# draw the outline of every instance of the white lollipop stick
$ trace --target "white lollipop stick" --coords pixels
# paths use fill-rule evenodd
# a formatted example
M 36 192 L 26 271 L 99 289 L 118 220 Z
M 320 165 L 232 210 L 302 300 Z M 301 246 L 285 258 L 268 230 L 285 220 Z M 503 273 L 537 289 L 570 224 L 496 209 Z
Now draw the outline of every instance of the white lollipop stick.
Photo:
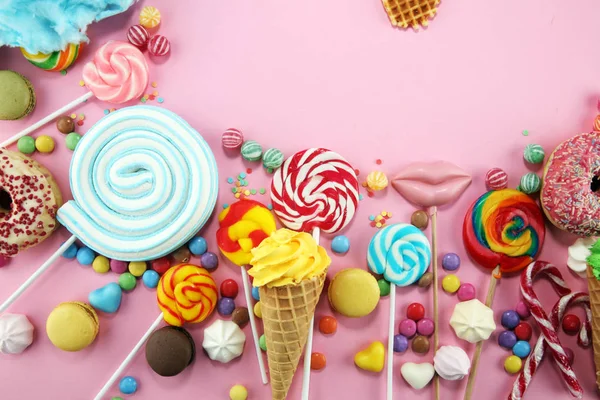
M 148 338 L 153 332 L 159 326 L 163 319 L 163 314 L 161 313 L 149 328 L 132 350 L 129 354 L 102 388 L 95 397 L 94 400 L 102 400 L 102 398 L 112 386 L 123 372 L 128 366 L 145 343 Z
M 259 366 L 262 382 L 264 384 L 268 384 L 268 379 L 266 373 L 262 352 L 259 345 L 259 339 L 256 327 L 256 323 L 254 314 L 251 309 L 251 291 L 249 283 L 249 278 L 245 267 L 241 265 L 242 275 L 242 279 L 244 290 L 245 297 L 248 308 L 249 319 L 252 333 L 254 341 L 255 349 Z
M 77 238 L 75 236 L 71 236 L 64 244 L 39 267 L 37 271 L 28 278 L 6 301 L 0 305 L 0 314 L 6 310 L 18 297 L 42 275 L 64 252 L 74 243 Z
M 394 283 L 390 283 L 390 295 L 389 318 L 388 338 L 387 361 L 387 400 L 392 400 L 393 396 L 393 351 L 394 337 L 395 315 L 396 303 L 395 305 L 396 290 L 396 286 Z
M 302 400 L 309 400 L 310 382 L 310 378 L 312 350 L 313 335 L 314 323 L 314 314 L 311 319 L 307 342 L 305 347 L 305 351 L 303 369 L 303 377 L 302 396 Z M 317 226 L 313 230 L 312 235 L 318 246 L 320 239 L 320 230 Z
M 0 144 L 0 147 L 4 148 L 15 142 L 22 137 L 27 135 L 31 133 L 60 116 L 65 114 L 68 111 L 74 108 L 78 105 L 84 102 L 93 97 L 93 93 L 90 91 L 59 109 L 50 114 L 27 128 L 14 135 Z

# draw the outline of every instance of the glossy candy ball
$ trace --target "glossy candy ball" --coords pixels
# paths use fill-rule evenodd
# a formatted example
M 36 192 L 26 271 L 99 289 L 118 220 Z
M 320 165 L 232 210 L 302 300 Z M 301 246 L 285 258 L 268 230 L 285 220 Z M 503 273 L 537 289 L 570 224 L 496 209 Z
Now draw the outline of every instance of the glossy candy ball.
M 92 264 L 92 267 L 96 273 L 106 273 L 110 271 L 110 263 L 108 259 L 106 257 L 102 256 L 97 256 L 94 260 Z
M 455 253 L 448 253 L 443 256 L 442 262 L 442 266 L 444 269 L 449 271 L 453 271 L 457 270 L 460 266 L 460 257 Z
M 419 303 L 411 303 L 407 308 L 407 318 L 412 320 L 416 322 L 423 318 L 425 314 L 425 309 L 423 305 Z
M 148 51 L 154 56 L 163 56 L 167 55 L 170 51 L 170 42 L 165 36 L 161 35 L 155 35 L 149 39 L 148 44 Z
M 203 237 L 197 236 L 193 238 L 188 242 L 188 248 L 192 255 L 201 255 L 207 252 L 207 243 L 206 241 Z
M 506 328 L 507 329 L 513 329 L 519 324 L 520 320 L 520 318 L 516 311 L 512 310 L 507 310 L 502 314 L 501 321 L 502 326 Z
M 498 338 L 498 344 L 503 348 L 511 350 L 517 342 L 517 338 L 514 332 L 509 330 L 508 330 L 501 332 Z
M 434 321 L 429 318 L 423 318 L 417 322 L 417 332 L 418 334 L 424 336 L 428 336 L 426 337 L 433 335 L 435 328 Z
M 63 134 L 67 134 L 73 132 L 75 128 L 75 123 L 71 117 L 69 116 L 60 116 L 56 121 L 56 126 L 59 132 Z
M 540 177 L 536 174 L 532 172 L 522 175 L 519 186 L 521 191 L 526 194 L 531 194 L 535 193 L 539 191 L 541 187 L 541 182 Z
M 137 261 L 135 262 L 130 262 L 128 266 L 128 269 L 131 274 L 136 277 L 141 277 L 147 269 L 147 267 L 146 262 L 142 261 Z
M 122 394 L 128 394 L 126 395 L 132 394 L 136 392 L 138 387 L 138 383 L 136 379 L 130 376 L 125 376 L 127 377 L 122 378 L 119 384 L 119 388 Z
M 419 280 L 417 284 L 419 287 L 424 288 L 428 288 L 431 284 L 433 280 L 433 274 L 430 272 L 425 272 Z
M 498 168 L 492 168 L 486 173 L 485 180 L 486 185 L 488 189 L 493 190 L 499 190 L 507 188 L 508 184 L 508 177 L 506 173 L 502 169 Z
M 522 340 L 527 341 L 531 339 L 532 335 L 532 327 L 526 322 L 520 322 L 514 330 L 516 337 L 520 340 Z
M 412 351 L 418 354 L 425 354 L 429 351 L 430 347 L 430 343 L 428 338 L 423 336 L 417 336 L 413 339 L 412 344 Z
M 466 301 L 474 299 L 476 296 L 476 292 L 475 288 L 472 284 L 468 283 L 462 283 L 457 293 L 457 298 L 458 296 L 459 301 Z
M 238 294 L 239 288 L 238 289 L 238 284 L 232 279 L 227 279 L 222 282 L 220 286 L 220 290 L 221 296 L 230 298 L 235 299 L 235 298 Z
M 133 45 L 139 48 L 145 48 L 149 40 L 149 34 L 147 30 L 141 25 L 133 25 L 128 29 L 127 36 L 128 41 Z
M 529 317 L 531 314 L 529 308 L 523 300 L 520 300 L 516 307 L 515 306 L 515 311 L 517 312 L 521 319 L 525 319 Z
M 53 138 L 49 136 L 45 135 L 40 135 L 42 136 L 38 136 L 35 140 L 35 147 L 39 152 L 44 153 L 50 153 L 54 150 L 55 146 L 55 143 Z
M 127 291 L 133 290 L 136 287 L 137 283 L 135 276 L 128 272 L 125 272 L 119 276 L 118 282 L 120 287 L 124 290 Z
M 82 137 L 82 136 L 74 132 L 68 133 L 65 139 L 66 145 L 69 150 L 74 151 Z
M 267 351 L 266 342 L 266 338 L 264 334 L 260 336 L 259 341 L 259 346 L 263 351 Z
M 256 301 L 260 301 L 260 293 L 258 287 L 252 287 L 251 294 L 252 292 L 252 296 Z
M 562 321 L 562 325 L 563 329 L 566 333 L 570 335 L 574 335 L 578 333 L 581 327 L 581 322 L 578 316 L 573 314 L 568 314 L 566 315 L 565 315 Z
M 522 366 L 522 360 L 518 357 L 513 355 L 508 357 L 507 357 L 506 361 L 505 359 L 504 367 L 507 373 L 514 374 L 518 373 L 521 370 Z
M 411 216 L 411 224 L 421 230 L 425 230 L 427 227 L 429 222 L 429 218 L 428 214 L 424 211 L 420 210 L 414 212 Z
M 408 338 L 412 338 L 416 333 L 417 329 L 416 322 L 410 319 L 405 319 L 400 322 L 399 327 L 399 333 L 403 335 Z
M 320 319 L 319 324 L 319 329 L 321 333 L 326 334 L 332 334 L 336 332 L 337 330 L 337 321 L 334 317 L 330 316 L 325 316 Z
M 343 235 L 337 235 L 339 236 L 335 236 L 331 243 L 331 248 L 334 253 L 340 254 L 344 254 L 348 252 L 350 247 L 350 242 L 347 236 Z
M 217 307 L 218 313 L 222 315 L 223 316 L 228 316 L 232 314 L 235 308 L 235 303 L 233 299 L 231 298 L 226 297 L 222 297 L 218 300 Z
M 455 293 L 459 289 L 461 284 L 459 279 L 456 275 L 452 274 L 448 274 L 443 278 L 442 283 L 442 287 L 446 292 L 451 293 Z
M 529 354 L 531 350 L 530 344 L 526 341 L 517 341 L 517 342 L 513 347 L 513 354 L 521 358 L 526 358 Z
M 545 153 L 541 145 L 536 144 L 529 144 L 525 147 L 523 155 L 526 162 L 533 164 L 538 164 L 543 162 L 545 155 Z
M 228 128 L 222 135 L 222 140 L 221 138 L 222 146 L 226 149 L 233 150 L 241 147 L 243 142 L 243 134 L 240 130 L 233 128 Z
M 232 315 L 232 322 L 236 323 L 240 328 L 244 328 L 247 324 L 249 321 L 249 313 L 248 308 L 244 307 L 236 307 L 233 312 Z
M 87 247 L 81 247 L 77 252 L 77 257 L 76 255 L 78 262 L 82 265 L 87 265 L 85 266 L 92 265 L 92 264 L 96 256 L 94 252 L 94 251 Z
M 321 370 L 325 368 L 326 364 L 326 358 L 324 354 L 317 352 L 313 352 L 311 356 L 311 362 L 310 366 L 312 370 Z
M 169 258 L 165 256 L 155 260 L 151 261 L 151 268 L 155 271 L 160 275 L 166 273 L 171 266 L 171 262 Z
M 408 346 L 409 345 L 408 340 L 405 336 L 401 334 L 398 334 L 394 336 L 393 348 L 394 352 L 401 353 L 405 352 L 407 350 Z
M 262 318 L 262 309 L 260 301 L 255 303 L 253 309 L 254 315 L 258 318 Z
M 247 389 L 243 386 L 238 384 L 238 385 L 233 386 L 230 390 L 229 394 L 230 400 L 246 400 L 248 397 L 248 393 Z
M 191 257 L 191 253 L 190 250 L 186 247 L 181 247 L 171 254 L 170 256 L 174 262 L 178 264 L 183 263 L 188 263 Z
M 148 270 L 144 272 L 142 276 L 142 280 L 145 286 L 152 289 L 157 287 L 160 279 L 160 275 L 155 271 L 153 270 Z
M 36 149 L 35 144 L 35 139 L 29 136 L 22 136 L 17 142 L 17 148 L 21 153 L 26 154 L 31 154 L 36 151 L 34 150 Z
M 74 243 L 73 243 L 66 249 L 62 255 L 62 257 L 69 259 L 74 259 L 77 255 L 78 249 L 79 249 L 77 245 Z
M 211 252 L 207 252 L 202 255 L 200 259 L 201 265 L 204 268 L 210 271 L 216 269 L 218 266 L 218 257 L 215 253 Z
M 382 278 L 377 281 L 378 286 L 380 291 L 380 296 L 383 297 L 388 296 L 390 293 L 391 287 L 390 283 L 386 280 Z
M 115 273 L 120 274 L 127 272 L 128 267 L 128 263 L 124 261 L 114 260 L 115 259 L 111 260 L 110 261 L 110 265 L 111 271 Z

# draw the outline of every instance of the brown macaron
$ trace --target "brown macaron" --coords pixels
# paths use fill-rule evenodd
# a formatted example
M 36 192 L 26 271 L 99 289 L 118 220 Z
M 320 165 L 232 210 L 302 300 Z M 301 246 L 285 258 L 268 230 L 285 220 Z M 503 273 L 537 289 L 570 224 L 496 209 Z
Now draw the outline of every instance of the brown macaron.
M 146 344 L 146 360 L 153 371 L 162 376 L 168 377 L 177 375 L 183 371 L 186 367 L 192 363 L 195 357 L 195 344 L 193 339 L 189 333 L 183 328 L 172 326 L 167 326 L 153 332 Z

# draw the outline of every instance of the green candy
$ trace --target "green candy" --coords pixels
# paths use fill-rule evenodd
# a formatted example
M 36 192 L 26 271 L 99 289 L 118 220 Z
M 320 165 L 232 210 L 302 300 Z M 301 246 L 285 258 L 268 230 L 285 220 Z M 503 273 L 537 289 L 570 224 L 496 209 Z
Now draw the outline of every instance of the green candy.
M 35 141 L 32 137 L 28 136 L 24 136 L 19 139 L 17 143 L 17 147 L 20 152 L 24 154 L 31 154 L 36 151 L 35 145 Z
M 264 334 L 259 338 L 259 346 L 263 351 L 267 351 L 266 344 L 266 338 Z
M 110 400 L 125 400 L 121 397 L 114 397 Z
M 66 145 L 69 150 L 74 151 L 80 140 L 81 140 L 82 136 L 74 132 L 70 132 L 66 137 Z
M 127 272 L 120 275 L 118 281 L 119 286 L 124 290 L 127 291 L 133 290 L 136 286 L 137 282 L 135 276 L 128 272 Z
M 600 280 L 600 240 L 597 240 L 594 244 L 590 249 L 591 253 L 586 260 L 587 264 L 591 266 L 594 277 L 598 280 Z
M 390 293 L 390 283 L 384 279 L 379 279 L 377 282 L 380 292 L 380 296 L 385 297 L 383 296 L 388 296 Z
M 244 159 L 248 161 L 259 161 L 262 156 L 262 147 L 258 142 L 250 140 L 244 142 L 241 148 L 241 154 Z
M 543 162 L 545 156 L 545 152 L 541 146 L 537 144 L 528 144 L 524 150 L 524 159 L 529 163 L 534 164 L 538 164 Z
M 519 188 L 520 191 L 527 194 L 531 194 L 535 193 L 539 191 L 541 187 L 541 181 L 538 175 L 534 173 L 527 173 L 521 177 Z
M 279 150 L 275 148 L 270 148 L 264 152 L 263 159 L 263 166 L 268 169 L 276 169 L 280 167 L 283 163 L 284 157 L 283 153 Z

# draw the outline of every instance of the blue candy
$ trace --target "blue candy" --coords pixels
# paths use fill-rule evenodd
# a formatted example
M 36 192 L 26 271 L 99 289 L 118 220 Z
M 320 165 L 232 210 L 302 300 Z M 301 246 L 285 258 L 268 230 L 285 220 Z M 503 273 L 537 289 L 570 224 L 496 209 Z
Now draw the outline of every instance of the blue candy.
M 79 248 L 76 255 L 77 259 L 77 260 L 81 265 L 85 265 L 87 266 L 92 264 L 96 256 L 94 252 L 94 251 L 87 247 L 82 247 L 80 248 Z
M 122 290 L 118 283 L 112 282 L 99 289 L 93 291 L 89 294 L 88 298 L 90 305 L 96 309 L 106 313 L 115 313 L 119 308 L 122 298 Z
M 512 350 L 513 350 L 513 354 L 520 358 L 525 358 L 530 354 L 531 350 L 530 344 L 526 341 L 517 341 Z
M 78 250 L 79 250 L 78 246 L 74 243 L 73 243 L 66 249 L 62 255 L 62 257 L 69 259 L 74 259 L 77 255 Z
M 193 255 L 201 255 L 207 252 L 207 243 L 206 241 L 203 237 L 197 236 L 193 238 L 188 242 L 188 247 L 190 251 Z
M 335 236 L 331 243 L 331 248 L 333 252 L 340 254 L 344 254 L 348 252 L 350 247 L 350 242 L 347 236 L 344 235 Z
M 256 301 L 260 301 L 260 296 L 258 287 L 252 287 L 252 296 Z
M 156 271 L 152 270 L 147 270 L 143 273 L 142 278 L 142 280 L 145 286 L 149 288 L 156 288 L 158 285 L 160 278 L 160 276 Z
M 130 376 L 125 376 L 127 377 L 122 378 L 119 384 L 119 388 L 122 393 L 125 394 L 132 394 L 136 392 L 137 390 L 138 383 L 136 379 Z

